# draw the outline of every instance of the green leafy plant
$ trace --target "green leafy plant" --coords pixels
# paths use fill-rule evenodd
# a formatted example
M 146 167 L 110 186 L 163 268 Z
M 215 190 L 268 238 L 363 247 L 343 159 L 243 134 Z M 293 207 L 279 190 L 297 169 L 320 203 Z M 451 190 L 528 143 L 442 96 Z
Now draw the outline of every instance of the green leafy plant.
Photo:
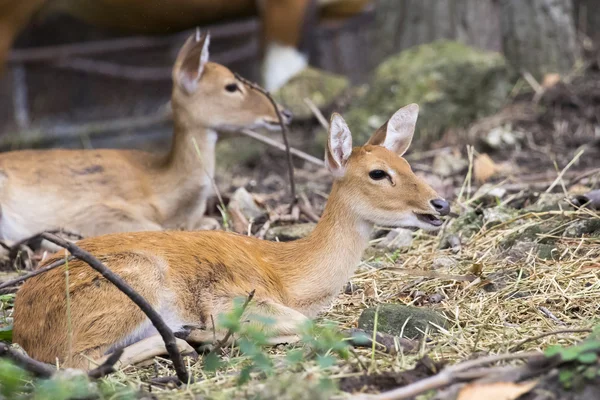
M 597 326 L 590 335 L 580 344 L 568 347 L 564 347 L 559 345 L 550 346 L 544 353 L 547 358 L 556 358 L 561 363 L 559 375 L 559 380 L 565 389 L 580 388 L 587 381 L 594 380 L 600 377 L 600 368 L 598 363 L 600 350 L 600 326 Z
M 246 298 L 235 298 L 233 307 L 230 312 L 219 315 L 217 321 L 219 329 L 226 330 L 234 337 L 244 365 L 241 369 L 238 380 L 238 385 L 242 385 L 250 380 L 252 372 L 258 372 L 269 378 L 277 373 L 272 356 L 268 354 L 267 346 L 272 335 L 269 328 L 276 322 L 272 319 L 261 315 L 245 314 Z M 333 323 L 319 324 L 309 321 L 299 327 L 299 334 L 304 347 L 288 349 L 285 355 L 285 365 L 292 370 L 299 368 L 305 363 L 315 361 L 321 370 L 328 368 L 335 364 L 339 358 L 347 359 L 350 353 L 348 344 Z M 214 372 L 231 364 L 232 360 L 225 361 L 214 352 L 210 352 L 204 359 L 204 371 Z M 323 390 L 330 390 L 333 385 L 331 381 L 325 378 L 320 381 Z

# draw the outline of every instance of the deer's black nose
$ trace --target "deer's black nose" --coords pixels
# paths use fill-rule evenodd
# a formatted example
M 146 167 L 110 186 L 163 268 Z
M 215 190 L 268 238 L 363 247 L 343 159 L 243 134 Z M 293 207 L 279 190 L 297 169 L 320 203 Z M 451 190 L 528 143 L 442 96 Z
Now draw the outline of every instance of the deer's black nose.
M 448 215 L 450 212 L 450 206 L 448 202 L 446 200 L 442 199 L 435 199 L 430 201 L 430 203 L 439 214 L 443 216 Z

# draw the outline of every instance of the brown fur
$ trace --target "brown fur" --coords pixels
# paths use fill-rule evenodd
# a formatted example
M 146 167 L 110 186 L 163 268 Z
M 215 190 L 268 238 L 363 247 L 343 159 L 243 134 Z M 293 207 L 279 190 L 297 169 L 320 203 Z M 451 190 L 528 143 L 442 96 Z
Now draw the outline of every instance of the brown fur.
M 429 203 L 438 196 L 426 183 L 412 173 L 407 162 L 395 153 L 379 145 L 371 144 L 360 147 L 340 149 L 333 142 L 331 149 L 347 156 L 341 168 L 345 168 L 344 174 L 338 174 L 321 220 L 311 235 L 304 239 L 286 243 L 271 242 L 236 234 L 216 231 L 192 232 L 147 232 L 114 234 L 79 241 L 78 245 L 97 257 L 147 299 L 175 331 L 186 325 L 200 326 L 199 340 L 211 339 L 212 335 L 211 317 L 230 310 L 233 298 L 257 291 L 248 311 L 276 318 L 277 323 L 270 328 L 277 335 L 288 337 L 297 333 L 298 324 L 327 307 L 350 277 L 367 245 L 372 225 L 384 222 L 392 226 L 412 226 L 414 213 L 436 214 Z M 130 344 L 153 333 L 141 328 L 149 324 L 138 309 L 116 289 L 82 262 L 73 261 L 68 266 L 71 311 L 66 313 L 65 267 L 28 280 L 16 295 L 13 338 L 34 358 L 47 362 L 58 360 L 69 365 L 88 367 L 86 357 L 96 359 L 116 345 Z M 378 168 L 394 172 L 395 185 L 384 180 L 373 181 L 368 172 Z M 72 352 L 69 354 L 67 320 L 72 320 Z M 66 255 L 62 253 L 54 256 L 47 263 Z M 413 125 L 406 130 L 412 136 Z
M 123 32 L 149 34 L 164 34 L 192 28 L 200 24 L 208 24 L 223 20 L 256 15 L 261 14 L 264 30 L 264 39 L 265 43 L 276 42 L 296 47 L 299 38 L 302 19 L 310 0 L 124 0 L 4 0 L 0 0 L 0 67 L 4 66 L 6 58 L 15 38 L 23 30 L 35 13 L 42 10 L 46 13 L 56 12 L 69 14 L 95 26 L 113 29 Z M 350 16 L 360 12 L 371 0 L 324 1 L 325 4 L 323 16 L 329 17 Z M 263 6 L 257 7 L 262 2 Z
M 92 236 L 114 232 L 184 228 L 195 229 L 201 226 L 207 199 L 212 193 L 211 179 L 214 175 L 216 130 L 226 128 L 277 126 L 277 114 L 268 99 L 262 94 L 236 79 L 233 73 L 224 66 L 209 62 L 203 64 L 202 73 L 198 78 L 199 62 L 205 39 L 197 40 L 192 36 L 181 49 L 173 70 L 174 86 L 172 96 L 174 131 L 172 149 L 166 154 L 154 154 L 133 150 L 32 150 L 11 152 L 0 154 L 0 206 L 2 210 L 0 221 L 0 237 L 6 240 L 19 240 L 43 230 L 63 228 L 87 236 Z M 184 78 L 195 83 L 195 90 L 191 93 L 181 85 Z M 236 84 L 240 89 L 232 93 L 224 88 L 229 84 Z M 194 140 L 199 148 L 200 156 L 196 151 Z

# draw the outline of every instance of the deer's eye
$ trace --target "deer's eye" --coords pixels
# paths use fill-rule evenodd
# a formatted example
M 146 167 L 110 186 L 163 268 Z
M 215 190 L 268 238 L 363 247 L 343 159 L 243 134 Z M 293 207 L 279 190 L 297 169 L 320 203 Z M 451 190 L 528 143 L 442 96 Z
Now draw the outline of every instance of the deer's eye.
M 383 179 L 387 177 L 387 173 L 385 171 L 381 170 L 373 170 L 369 172 L 369 177 L 374 180 L 379 180 Z
M 238 85 L 235 83 L 230 83 L 232 84 L 228 84 L 225 86 L 225 90 L 232 93 L 237 91 L 238 89 L 239 91 Z

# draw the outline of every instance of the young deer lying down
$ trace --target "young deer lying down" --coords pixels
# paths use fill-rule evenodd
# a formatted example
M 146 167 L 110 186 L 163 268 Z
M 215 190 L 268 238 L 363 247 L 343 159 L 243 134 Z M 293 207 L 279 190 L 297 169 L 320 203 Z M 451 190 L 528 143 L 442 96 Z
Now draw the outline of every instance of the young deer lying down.
M 207 198 L 211 195 L 215 164 L 216 130 L 261 127 L 279 129 L 277 114 L 269 100 L 262 94 L 237 79 L 231 71 L 225 67 L 208 61 L 209 36 L 196 34 L 188 39 L 178 54 L 173 70 L 172 104 L 174 124 L 174 132 L 171 151 L 164 155 L 156 155 L 134 150 L 65 150 L 17 151 L 0 154 L 0 239 L 12 241 L 23 239 L 41 231 L 61 228 L 87 236 L 126 231 L 148 231 L 182 227 L 189 230 L 203 226 Z M 288 123 L 291 115 L 283 109 L 284 117 Z M 195 148 L 194 139 L 201 154 Z
M 311 235 L 304 239 L 286 243 L 272 242 L 221 231 L 183 232 L 145 232 L 108 235 L 81 241 L 77 244 L 97 257 L 125 280 L 154 306 L 174 332 L 183 331 L 185 326 L 199 326 L 188 338 L 189 342 L 213 342 L 212 316 L 229 311 L 234 298 L 256 291 L 246 313 L 274 318 L 276 323 L 267 327 L 275 337 L 273 343 L 293 342 L 299 325 L 329 305 L 354 271 L 368 242 L 373 224 L 395 227 L 415 227 L 433 231 L 441 225 L 440 215 L 447 215 L 450 207 L 432 188 L 414 174 L 406 160 L 401 157 L 411 142 L 418 113 L 418 105 L 412 104 L 401 109 L 361 147 L 352 148 L 351 134 L 343 118 L 336 114 L 332 115 L 325 161 L 335 179 L 327 205 L 320 221 Z M 13 337 L 33 358 L 50 363 L 58 360 L 66 365 L 87 368 L 117 347 L 128 346 L 121 359 L 123 365 L 141 361 L 149 356 L 165 354 L 162 340 L 143 313 L 124 295 L 83 262 L 71 261 L 69 267 L 70 317 L 66 308 L 64 267 L 30 279 L 22 287 L 16 296 Z M 71 319 L 72 338 L 68 339 L 67 318 Z M 62 252 L 53 256 L 48 263 L 66 255 Z M 69 354 L 68 343 L 71 339 L 73 353 Z M 225 333 L 216 331 L 217 339 Z

